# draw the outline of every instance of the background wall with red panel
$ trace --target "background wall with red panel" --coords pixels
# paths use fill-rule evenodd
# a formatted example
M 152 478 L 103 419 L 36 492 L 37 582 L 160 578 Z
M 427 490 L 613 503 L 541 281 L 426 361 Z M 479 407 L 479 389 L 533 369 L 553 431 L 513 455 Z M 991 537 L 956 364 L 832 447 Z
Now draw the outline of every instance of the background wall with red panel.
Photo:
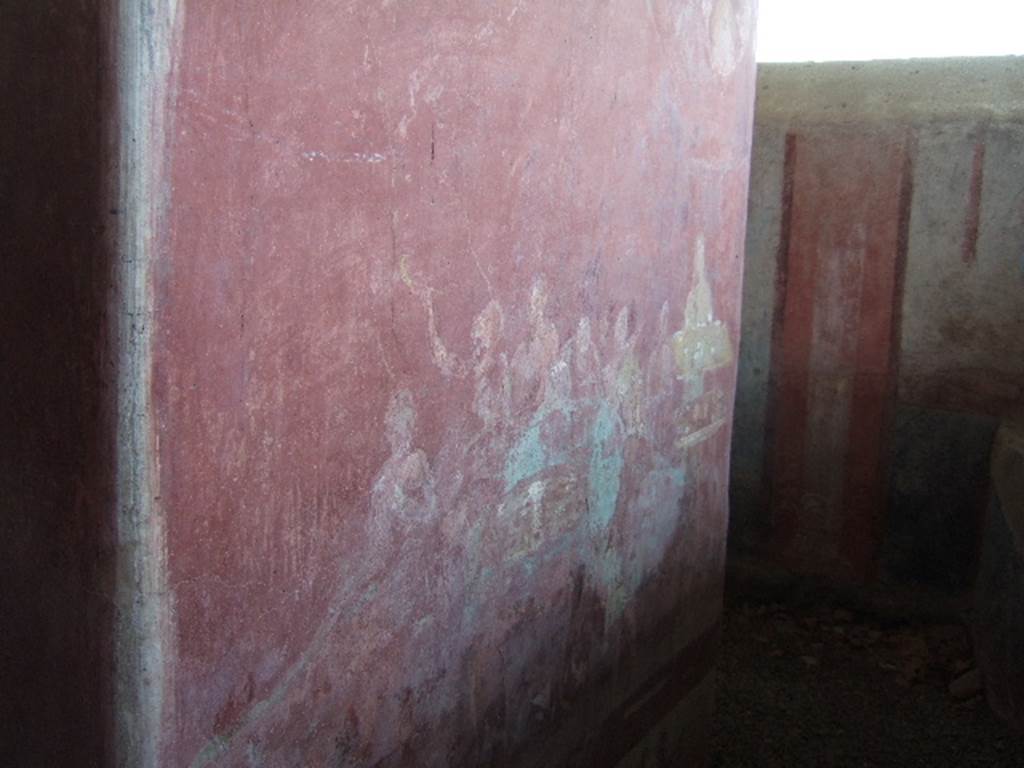
M 733 455 L 733 544 L 736 551 L 797 572 L 857 583 L 882 578 L 961 590 L 972 579 L 987 485 L 988 454 L 996 420 L 1020 405 L 1024 375 L 1024 269 L 1024 224 L 1022 159 L 1010 140 L 1024 129 L 1024 113 L 1016 85 L 1023 65 L 1016 59 L 769 65 L 760 67 L 744 295 L 744 323 Z

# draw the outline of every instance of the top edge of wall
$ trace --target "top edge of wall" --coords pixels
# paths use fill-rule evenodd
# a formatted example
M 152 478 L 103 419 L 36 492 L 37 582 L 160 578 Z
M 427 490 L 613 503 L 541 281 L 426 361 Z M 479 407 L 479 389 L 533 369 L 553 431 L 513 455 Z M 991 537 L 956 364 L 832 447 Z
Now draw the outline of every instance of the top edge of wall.
M 1024 56 L 889 60 L 849 62 L 766 63 L 758 64 L 757 120 L 768 120 L 858 122 L 887 121 L 895 119 L 920 120 L 943 117 L 1024 119 Z

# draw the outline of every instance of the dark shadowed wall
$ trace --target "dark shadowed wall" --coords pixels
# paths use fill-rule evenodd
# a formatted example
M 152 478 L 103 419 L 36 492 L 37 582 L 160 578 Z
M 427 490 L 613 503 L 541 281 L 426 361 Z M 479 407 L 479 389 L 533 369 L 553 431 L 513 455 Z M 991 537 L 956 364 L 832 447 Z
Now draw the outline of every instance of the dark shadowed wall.
M 107 227 L 117 213 L 105 205 L 104 118 L 110 108 L 105 25 L 100 2 L 22 2 L 0 1 L 0 299 L 0 622 L 0 763 L 13 766 L 96 766 L 109 759 L 113 519 L 110 489 L 111 423 L 107 384 L 114 378 L 112 362 L 104 351 L 110 264 Z
M 984 679 L 987 698 L 993 710 L 1020 730 L 1024 728 L 1024 663 L 1019 652 L 1024 636 L 1024 427 L 1019 416 L 1002 422 L 995 439 L 992 456 L 993 491 L 984 528 L 983 545 L 975 588 L 972 616 L 975 656 Z

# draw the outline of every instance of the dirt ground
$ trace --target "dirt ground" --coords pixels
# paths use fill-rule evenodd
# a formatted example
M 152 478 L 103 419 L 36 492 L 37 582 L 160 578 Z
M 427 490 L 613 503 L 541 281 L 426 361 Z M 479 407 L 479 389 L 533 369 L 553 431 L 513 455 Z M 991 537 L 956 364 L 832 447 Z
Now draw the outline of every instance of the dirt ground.
M 719 692 L 713 768 L 886 768 L 990 766 L 1024 768 L 1024 736 L 1014 733 L 990 711 L 983 698 L 970 684 L 973 674 L 968 633 L 960 624 L 908 624 L 864 616 L 826 605 L 800 607 L 746 602 L 733 605 L 726 613 L 719 669 Z

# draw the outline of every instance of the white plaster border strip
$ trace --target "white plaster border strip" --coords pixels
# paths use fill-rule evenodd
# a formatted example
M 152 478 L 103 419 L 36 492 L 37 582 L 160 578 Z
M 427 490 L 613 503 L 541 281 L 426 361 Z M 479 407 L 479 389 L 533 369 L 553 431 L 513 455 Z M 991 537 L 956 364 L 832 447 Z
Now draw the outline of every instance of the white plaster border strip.
M 168 642 L 172 637 L 167 582 L 164 520 L 158 506 L 157 447 L 151 412 L 151 342 L 153 326 L 151 267 L 158 248 L 164 204 L 163 173 L 165 130 L 173 47 L 183 11 L 178 0 L 115 0 L 110 16 L 111 59 L 108 63 L 114 82 L 114 110 L 111 116 L 112 192 L 118 213 L 114 249 L 111 345 L 117 368 L 116 397 L 115 497 L 117 531 L 114 646 L 114 756 L 119 768 L 155 768 L 160 762 L 162 737 L 170 716 Z

